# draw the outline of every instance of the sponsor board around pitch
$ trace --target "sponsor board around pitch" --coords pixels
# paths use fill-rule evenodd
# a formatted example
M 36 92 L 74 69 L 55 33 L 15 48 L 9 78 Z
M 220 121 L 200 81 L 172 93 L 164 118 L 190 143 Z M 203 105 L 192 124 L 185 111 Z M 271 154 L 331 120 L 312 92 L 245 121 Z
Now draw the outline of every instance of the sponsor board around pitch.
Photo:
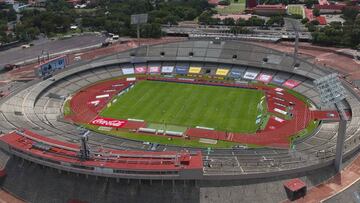
M 134 74 L 134 68 L 123 68 L 122 71 L 124 75 L 133 74 Z
M 151 73 L 159 73 L 160 71 L 160 67 L 158 66 L 151 66 L 148 68 L 148 72 Z
M 242 74 L 239 70 L 232 70 L 230 73 L 230 77 L 235 78 L 239 78 L 243 75 Z
M 265 74 L 261 73 L 258 77 L 257 80 L 262 82 L 269 83 L 271 81 L 272 77 L 272 75 Z
M 294 88 L 300 84 L 300 82 L 290 79 L 286 81 L 283 85 L 284 86 L 290 88 L 290 89 Z
M 251 80 L 255 79 L 258 74 L 258 72 L 246 72 L 244 76 L 245 79 L 250 79 Z
M 277 84 L 281 84 L 285 82 L 287 80 L 285 79 L 284 79 L 278 76 L 274 76 L 276 77 L 273 77 L 272 82 L 276 83 Z
M 176 66 L 175 71 L 177 74 L 187 74 L 188 73 L 188 69 L 190 68 L 183 66 Z
M 195 74 L 199 74 L 201 70 L 201 67 L 190 67 L 189 72 L 190 73 Z
M 225 76 L 228 74 L 229 70 L 227 69 L 218 68 L 216 71 L 216 75 Z
M 102 117 L 98 116 L 90 122 L 90 124 L 100 126 L 110 127 L 117 128 L 121 128 L 129 121 L 125 120 L 121 120 L 109 118 Z
M 162 68 L 161 72 L 164 73 L 172 73 L 173 72 L 174 66 L 162 66 Z
M 140 67 L 135 67 L 135 73 L 138 74 L 143 74 L 147 72 L 147 68 L 144 66 Z

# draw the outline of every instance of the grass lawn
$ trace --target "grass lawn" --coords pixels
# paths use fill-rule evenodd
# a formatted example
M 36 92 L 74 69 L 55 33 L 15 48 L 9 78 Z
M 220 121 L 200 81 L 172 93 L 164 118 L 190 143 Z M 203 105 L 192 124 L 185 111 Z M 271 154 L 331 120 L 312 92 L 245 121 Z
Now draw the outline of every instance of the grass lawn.
M 200 126 L 212 128 L 222 131 L 253 133 L 258 129 L 259 125 L 255 124 L 256 117 L 260 114 L 265 114 L 266 109 L 257 107 L 264 95 L 262 91 L 238 88 L 201 85 L 185 84 L 168 82 L 146 81 L 140 81 L 129 92 L 117 97 L 117 101 L 102 111 L 100 116 L 122 119 L 132 118 L 133 119 L 141 119 L 151 123 L 164 124 L 191 127 Z
M 63 110 L 64 116 L 66 116 L 71 115 L 72 111 L 70 105 L 70 99 L 66 101 L 63 106 Z
M 243 11 L 245 10 L 245 0 L 240 0 L 236 3 L 235 4 L 234 0 L 231 0 L 231 4 L 228 6 L 222 7 L 224 6 L 217 6 L 216 9 L 219 14 L 239 14 Z
M 288 13 L 291 14 L 295 14 L 300 15 L 304 17 L 304 9 L 303 5 L 288 5 Z

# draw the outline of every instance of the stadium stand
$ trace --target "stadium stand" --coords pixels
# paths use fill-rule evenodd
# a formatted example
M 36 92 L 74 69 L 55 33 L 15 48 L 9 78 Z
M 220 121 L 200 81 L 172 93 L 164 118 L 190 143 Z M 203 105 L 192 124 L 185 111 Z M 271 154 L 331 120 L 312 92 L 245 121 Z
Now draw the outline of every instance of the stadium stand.
M 205 74 L 207 69 L 211 69 L 209 75 L 216 75 L 215 69 L 224 65 L 231 69 L 230 76 L 233 71 L 238 73 L 239 79 L 243 80 L 247 72 L 253 72 L 255 76 L 250 78 L 255 79 L 258 73 L 269 73 L 273 76 L 271 82 L 281 85 L 290 80 L 295 81 L 294 90 L 308 97 L 319 107 L 320 98 L 312 84 L 312 80 L 328 74 L 328 70 L 321 69 L 303 60 L 299 60 L 300 65 L 294 70 L 292 57 L 280 52 L 243 42 L 228 41 L 215 44 L 210 41 L 188 41 L 142 47 L 134 56 L 130 57 L 131 51 L 119 53 L 78 66 L 71 66 L 47 80 L 35 82 L 12 94 L 12 96 L 2 101 L 1 107 L 0 126 L 2 131 L 7 133 L 18 128 L 27 129 L 44 136 L 71 143 L 78 143 L 78 130 L 76 126 L 63 121 L 61 110 L 63 100 L 46 96 L 51 93 L 66 97 L 85 86 L 100 81 L 125 74 L 128 69 L 134 69 L 133 58 L 140 58 L 147 63 L 147 68 L 172 64 L 176 63 L 175 72 L 182 68 L 182 74 L 188 74 L 188 67 L 197 67 L 201 68 L 199 72 L 193 74 Z M 336 132 L 337 123 L 322 123 L 313 135 L 304 140 L 295 141 L 296 145 L 292 150 L 276 149 L 214 149 L 204 160 L 203 179 L 225 179 L 263 177 L 292 173 L 320 168 L 333 163 L 335 154 Z M 358 149 L 360 139 L 358 130 L 360 126 L 359 100 L 351 88 L 347 86 L 347 97 L 345 105 L 352 110 L 352 118 L 348 125 L 345 147 L 345 156 L 349 156 L 353 151 Z M 144 145 L 139 142 L 110 137 L 93 132 L 88 143 L 92 146 L 102 146 L 114 149 L 144 150 Z M 158 150 L 173 151 L 178 151 L 182 148 L 171 146 L 160 146 Z M 207 154 L 207 150 L 203 150 L 203 154 Z M 236 60 L 232 57 L 237 54 Z M 190 153 L 195 152 L 191 148 Z

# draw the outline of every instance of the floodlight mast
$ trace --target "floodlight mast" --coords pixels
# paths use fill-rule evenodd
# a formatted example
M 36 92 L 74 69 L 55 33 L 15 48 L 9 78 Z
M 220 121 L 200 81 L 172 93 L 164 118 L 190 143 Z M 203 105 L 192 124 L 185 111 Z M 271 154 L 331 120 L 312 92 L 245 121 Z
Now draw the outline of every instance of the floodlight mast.
M 79 156 L 81 160 L 89 160 L 90 158 L 90 149 L 87 143 L 88 139 L 88 135 L 90 134 L 90 131 L 88 131 L 84 132 L 84 133 L 79 136 L 81 136 L 80 139 L 81 143 L 80 147 Z
M 318 79 L 313 82 L 317 87 L 320 93 L 321 101 L 323 107 L 327 107 L 333 105 L 337 108 L 340 116 L 339 126 L 338 130 L 335 160 L 334 164 L 336 172 L 340 172 L 341 171 L 343 152 L 345 138 L 347 121 L 347 116 L 344 110 L 343 102 L 346 96 L 345 90 L 341 83 L 340 79 L 336 73 L 334 73 Z
M 295 42 L 294 46 L 293 61 L 293 67 L 297 68 L 296 67 L 298 54 L 299 38 L 299 30 L 297 26 L 296 27 L 294 20 L 292 19 L 287 19 L 289 18 L 285 19 L 290 23 L 295 33 Z

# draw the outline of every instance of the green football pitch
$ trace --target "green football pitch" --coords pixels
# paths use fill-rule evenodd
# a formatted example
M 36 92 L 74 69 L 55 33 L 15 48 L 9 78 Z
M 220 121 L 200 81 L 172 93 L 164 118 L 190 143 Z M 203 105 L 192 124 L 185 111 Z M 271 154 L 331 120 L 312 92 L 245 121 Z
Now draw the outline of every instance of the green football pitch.
M 300 15 L 304 17 L 304 9 L 303 5 L 288 5 L 288 10 L 289 14 L 295 14 Z
M 119 119 L 140 119 L 144 120 L 148 123 L 154 123 L 166 125 L 173 125 L 181 127 L 192 127 L 199 126 L 213 128 L 217 130 L 233 132 L 253 133 L 260 127 L 255 123 L 256 117 L 260 114 L 264 115 L 266 109 L 260 104 L 265 97 L 262 91 L 249 89 L 202 85 L 152 81 L 140 81 L 128 92 L 114 98 L 117 102 L 113 102 L 101 112 L 101 116 Z

